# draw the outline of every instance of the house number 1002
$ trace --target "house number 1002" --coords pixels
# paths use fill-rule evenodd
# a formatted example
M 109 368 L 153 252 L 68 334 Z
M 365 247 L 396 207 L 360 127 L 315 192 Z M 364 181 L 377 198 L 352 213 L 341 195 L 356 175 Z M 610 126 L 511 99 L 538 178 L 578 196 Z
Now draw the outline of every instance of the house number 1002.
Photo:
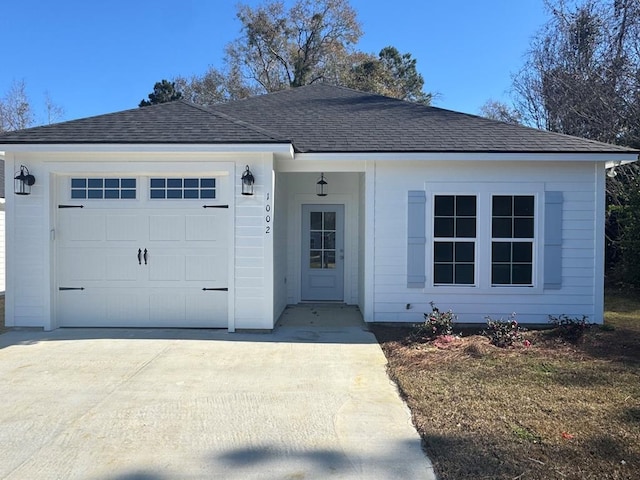
M 266 212 L 265 219 L 266 224 L 265 229 L 265 234 L 269 234 L 271 230 L 270 222 L 271 224 L 271 206 L 269 202 L 270 198 L 270 194 L 268 192 L 266 195 L 267 204 L 266 202 L 265 209 Z

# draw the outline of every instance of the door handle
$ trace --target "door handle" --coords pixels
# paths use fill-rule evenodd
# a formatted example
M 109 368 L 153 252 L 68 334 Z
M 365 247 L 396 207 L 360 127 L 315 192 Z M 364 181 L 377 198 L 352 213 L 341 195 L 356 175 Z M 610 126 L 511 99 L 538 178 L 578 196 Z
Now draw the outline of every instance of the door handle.
M 141 260 L 142 250 L 140 249 L 139 248 L 137 256 L 139 264 L 140 266 L 141 264 L 141 262 L 142 258 Z
M 147 258 L 148 252 L 146 248 L 145 247 L 144 254 L 144 262 L 146 266 L 147 264 Z

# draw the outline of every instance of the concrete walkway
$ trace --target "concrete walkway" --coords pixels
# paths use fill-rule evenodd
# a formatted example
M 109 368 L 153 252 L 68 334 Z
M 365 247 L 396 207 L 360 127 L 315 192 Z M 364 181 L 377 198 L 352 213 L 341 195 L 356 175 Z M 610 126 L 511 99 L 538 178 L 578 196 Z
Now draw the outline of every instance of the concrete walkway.
M 0 443 L 1 447 L 0 479 L 108 479 L 131 480 L 200 479 L 435 479 L 431 465 L 421 450 L 420 442 L 407 410 L 385 373 L 385 359 L 372 334 L 360 323 L 358 310 L 345 311 L 345 325 L 338 325 L 328 308 L 309 306 L 298 312 L 288 310 L 273 334 L 230 334 L 216 330 L 60 329 L 52 332 L 12 330 L 0 336 Z

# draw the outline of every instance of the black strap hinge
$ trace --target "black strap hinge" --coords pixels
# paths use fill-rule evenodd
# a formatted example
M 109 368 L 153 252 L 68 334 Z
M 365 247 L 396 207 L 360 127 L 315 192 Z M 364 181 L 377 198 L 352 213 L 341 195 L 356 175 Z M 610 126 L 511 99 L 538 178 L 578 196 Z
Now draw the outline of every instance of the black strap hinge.
M 229 205 L 203 205 L 203 208 L 229 208 Z
M 204 288 L 201 290 L 206 291 L 228 291 L 228 288 L 226 287 L 222 287 L 220 288 Z
M 69 208 L 84 208 L 84 205 L 68 205 L 60 204 L 62 205 L 58 205 L 59 210 L 60 209 Z
M 63 291 L 78 290 L 83 290 L 86 288 L 82 287 L 59 287 L 59 291 Z

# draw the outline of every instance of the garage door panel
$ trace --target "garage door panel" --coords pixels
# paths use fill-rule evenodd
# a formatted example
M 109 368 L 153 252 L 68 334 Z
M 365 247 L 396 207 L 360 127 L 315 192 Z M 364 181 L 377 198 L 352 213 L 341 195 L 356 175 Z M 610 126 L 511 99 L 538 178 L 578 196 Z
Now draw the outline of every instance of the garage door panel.
M 104 296 L 102 291 L 86 289 L 81 291 L 80 290 L 60 291 L 58 297 L 58 310 L 64 312 L 64 326 L 104 326 L 107 324 L 106 317 L 106 307 L 108 299 Z
M 207 328 L 227 328 L 227 292 L 205 291 L 198 290 L 188 294 L 186 298 L 186 320 L 191 326 Z
M 132 250 L 131 252 L 125 255 L 123 254 L 106 254 L 106 275 L 105 279 L 109 281 L 127 281 L 134 282 L 139 279 L 140 271 L 142 267 L 138 264 L 136 251 Z
M 159 281 L 173 281 L 178 282 L 184 280 L 185 262 L 184 256 L 180 255 L 153 254 L 149 254 L 148 276 L 148 280 L 152 282 Z
M 185 281 L 226 282 L 227 274 L 227 257 L 221 254 L 215 254 L 209 255 L 202 254 L 186 256 L 185 260 L 186 267 L 185 272 Z
M 184 216 L 176 215 L 151 215 L 149 218 L 149 241 L 179 241 L 184 240 L 185 220 Z
M 187 241 L 196 241 L 219 242 L 226 243 L 227 235 L 226 222 L 221 214 L 210 214 L 206 215 L 186 215 L 186 226 L 185 237 Z
M 104 241 L 106 234 L 105 215 L 101 212 L 94 214 L 90 213 L 87 215 L 79 215 L 74 213 L 66 212 L 61 217 L 58 233 L 64 240 L 70 241 L 87 242 L 89 241 L 100 242 Z
M 106 240 L 111 241 L 138 241 L 141 236 L 141 228 L 142 220 L 139 215 L 128 215 L 120 212 L 118 215 L 106 215 Z
M 60 277 L 61 281 L 101 281 L 105 279 L 106 267 L 106 262 L 104 257 L 96 254 L 95 249 L 89 249 L 83 248 L 81 249 L 66 249 L 60 256 Z
M 146 296 L 142 296 L 137 292 L 130 289 L 119 289 L 110 289 L 105 292 L 107 298 L 106 317 L 104 324 L 99 326 L 138 327 L 142 327 L 149 326 L 149 320 L 148 300 Z

